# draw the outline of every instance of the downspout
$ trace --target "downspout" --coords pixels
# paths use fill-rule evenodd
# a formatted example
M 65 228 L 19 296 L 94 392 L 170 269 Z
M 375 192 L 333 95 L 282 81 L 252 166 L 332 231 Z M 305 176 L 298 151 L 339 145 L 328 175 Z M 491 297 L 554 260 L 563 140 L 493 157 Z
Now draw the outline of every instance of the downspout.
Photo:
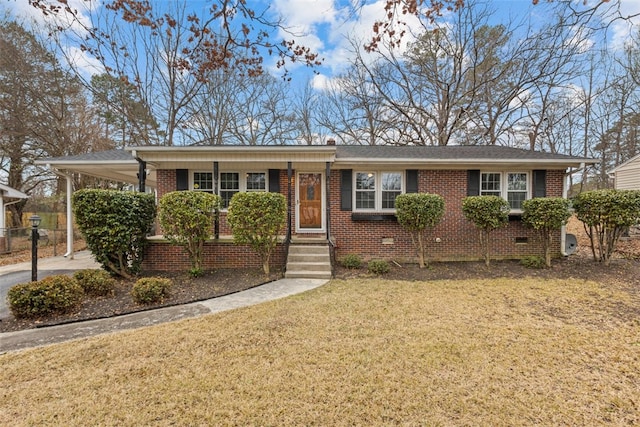
M 574 173 L 585 168 L 585 163 L 581 163 L 579 169 L 572 171 L 570 167 L 568 172 L 564 174 L 563 179 L 563 185 L 562 198 L 567 200 L 568 192 L 569 180 L 569 176 Z M 561 246 L 560 251 L 562 256 L 567 257 L 568 255 L 566 251 L 566 224 L 561 227 L 561 240 L 560 242 Z
M 560 252 L 563 257 L 567 257 L 568 255 L 566 252 L 566 225 L 561 225 L 561 233 L 560 246 L 561 244 Z M 568 190 L 568 182 L 569 184 L 568 176 L 572 173 L 570 168 L 568 173 L 563 174 L 563 183 L 562 198 L 567 200 Z

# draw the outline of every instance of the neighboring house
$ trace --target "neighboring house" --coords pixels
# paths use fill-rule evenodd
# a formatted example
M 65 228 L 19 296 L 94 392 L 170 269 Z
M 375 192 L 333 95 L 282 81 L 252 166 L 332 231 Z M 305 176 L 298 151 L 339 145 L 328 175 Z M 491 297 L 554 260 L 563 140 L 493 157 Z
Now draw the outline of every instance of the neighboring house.
M 637 155 L 613 169 L 610 173 L 608 174 L 614 178 L 614 188 L 620 190 L 640 190 L 640 155 Z
M 27 199 L 29 196 L 22 192 L 6 185 L 0 183 L 0 251 L 4 252 L 7 250 L 7 246 L 5 234 L 6 228 L 6 206 L 12 204 L 16 203 L 24 199 Z
M 524 227 L 520 219 L 522 202 L 533 197 L 566 197 L 566 175 L 596 161 L 584 158 L 495 146 L 325 146 L 205 146 L 183 147 L 150 146 L 130 147 L 123 151 L 111 152 L 110 163 L 100 163 L 97 154 L 67 158 L 50 159 L 40 162 L 64 173 L 79 171 L 90 174 L 98 170 L 103 178 L 113 174 L 113 178 L 137 183 L 139 188 L 154 187 L 158 198 L 171 191 L 180 190 L 205 191 L 221 195 L 224 205 L 218 221 L 212 225 L 214 238 L 207 246 L 206 267 L 235 266 L 260 263 L 247 248 L 239 248 L 231 243 L 230 230 L 226 221 L 226 208 L 233 194 L 243 191 L 263 191 L 280 192 L 287 198 L 289 209 L 283 244 L 274 258 L 275 267 L 284 265 L 289 243 L 329 243 L 337 260 L 348 254 L 357 254 L 365 259 L 416 260 L 410 235 L 400 227 L 395 217 L 395 198 L 402 193 L 427 192 L 444 196 L 446 210 L 443 220 L 432 230 L 429 254 L 432 260 L 477 260 L 481 255 L 477 229 L 462 214 L 462 199 L 469 195 L 497 195 L 506 199 L 512 207 L 509 226 L 493 232 L 492 253 L 495 258 L 514 258 L 543 253 L 536 233 Z M 150 269 L 187 269 L 189 264 L 181 249 L 169 245 L 159 236 L 154 236 L 144 266 Z M 564 229 L 556 241 L 557 255 L 563 252 Z

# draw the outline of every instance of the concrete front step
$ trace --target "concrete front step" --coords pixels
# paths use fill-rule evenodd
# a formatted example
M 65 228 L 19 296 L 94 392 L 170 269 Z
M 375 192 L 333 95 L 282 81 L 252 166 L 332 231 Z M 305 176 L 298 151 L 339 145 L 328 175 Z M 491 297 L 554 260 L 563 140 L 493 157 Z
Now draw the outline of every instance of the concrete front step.
M 329 254 L 289 254 L 288 263 L 293 263 L 291 262 L 300 263 L 304 263 L 306 262 L 310 263 L 319 262 L 326 263 L 330 263 L 330 258 Z
M 289 253 L 287 261 L 285 276 L 287 278 L 331 278 L 332 271 L 328 245 L 299 245 L 293 244 L 289 246 Z
M 310 278 L 321 279 L 331 279 L 332 275 L 331 276 L 331 271 L 293 271 L 287 270 L 285 273 L 285 278 L 307 278 L 312 279 Z
M 287 262 L 287 271 L 291 270 L 298 271 L 331 271 L 331 264 L 328 262 Z
M 329 253 L 328 245 L 295 245 L 291 244 L 289 247 L 289 255 L 294 254 L 316 254 L 320 255 Z

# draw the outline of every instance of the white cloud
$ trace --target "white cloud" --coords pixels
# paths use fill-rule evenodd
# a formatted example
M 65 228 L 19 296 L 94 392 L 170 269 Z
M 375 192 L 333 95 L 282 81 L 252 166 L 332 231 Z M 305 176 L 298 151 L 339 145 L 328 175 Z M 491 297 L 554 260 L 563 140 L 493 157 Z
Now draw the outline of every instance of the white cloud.
M 84 77 L 89 78 L 93 75 L 104 73 L 105 69 L 101 62 L 86 52 L 75 46 L 69 46 L 64 48 L 64 56 L 70 65 L 84 75 Z
M 322 74 L 318 74 L 313 77 L 311 81 L 311 87 L 316 90 L 323 91 L 329 89 L 331 85 L 331 79 L 325 75 Z
M 633 33 L 638 31 L 640 27 L 640 0 L 621 0 L 619 10 L 620 16 L 624 19 L 618 19 L 612 23 L 609 29 L 610 35 L 609 46 L 614 49 L 622 49 L 629 40 Z
M 73 31 L 79 34 L 86 34 L 86 28 L 91 25 L 91 21 L 90 17 L 91 13 L 102 6 L 102 0 L 67 0 L 67 6 L 76 13 L 70 14 L 63 9 L 58 13 L 48 13 L 45 15 L 41 10 L 30 5 L 27 1 L 22 0 L 18 0 L 12 3 L 11 12 L 15 17 L 23 19 L 27 23 L 31 24 L 30 30 L 36 32 L 44 33 L 48 32 L 50 27 L 60 27 L 68 31 Z M 44 3 L 61 6 L 63 4 L 50 0 Z
M 377 55 L 364 52 L 364 45 L 370 41 L 373 35 L 373 27 L 375 22 L 383 19 L 386 14 L 384 8 L 386 1 L 380 0 L 363 5 L 356 1 L 356 6 L 328 0 L 307 1 L 285 0 L 276 0 L 274 4 L 276 9 L 285 19 L 285 26 L 295 29 L 304 35 L 295 40 L 316 51 L 323 60 L 323 65 L 319 70 L 322 74 L 313 78 L 314 87 L 325 87 L 331 75 L 339 74 L 347 68 L 351 62 L 354 55 L 354 49 L 359 49 L 363 57 L 373 60 Z M 407 28 L 415 30 L 422 27 L 418 19 L 412 16 L 403 16 L 407 21 Z M 408 42 L 414 39 L 408 31 L 398 51 L 404 51 Z M 281 32 L 280 36 L 285 37 L 290 35 Z
M 60 13 L 44 13 L 39 9 L 29 5 L 27 1 L 19 0 L 13 2 L 10 11 L 11 15 L 22 22 L 32 32 L 44 40 L 51 39 L 51 33 L 55 32 L 55 36 L 61 52 L 60 57 L 61 61 L 66 61 L 86 77 L 105 70 L 98 61 L 86 52 L 81 50 L 71 39 L 80 40 L 87 35 L 87 28 L 91 27 L 91 14 L 102 6 L 102 0 L 67 0 L 68 7 L 76 13 L 70 14 L 63 9 Z M 62 5 L 54 0 L 50 0 L 46 4 Z M 62 29 L 61 33 L 53 30 L 57 28 Z

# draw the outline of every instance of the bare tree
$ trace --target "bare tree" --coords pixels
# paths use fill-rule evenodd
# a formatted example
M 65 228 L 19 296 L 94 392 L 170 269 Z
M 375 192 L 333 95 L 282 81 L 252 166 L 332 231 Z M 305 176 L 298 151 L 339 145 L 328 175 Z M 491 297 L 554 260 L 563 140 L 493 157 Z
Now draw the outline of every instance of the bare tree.
M 377 68 L 383 64 L 375 63 L 367 66 L 358 49 L 358 41 L 352 41 L 352 47 L 356 59 L 347 71 L 333 79 L 327 88 L 323 89 L 320 96 L 320 107 L 318 111 L 318 121 L 320 125 L 338 138 L 343 143 L 373 145 L 398 143 L 397 139 L 392 137 L 397 124 L 390 120 L 392 113 L 384 96 L 392 97 L 383 86 L 382 78 L 383 70 Z
M 99 145 L 104 142 L 92 130 L 92 125 L 95 121 L 91 110 L 86 103 L 86 95 L 78 81 L 62 69 L 52 53 L 32 34 L 28 32 L 17 22 L 2 21 L 0 25 L 0 49 L 3 53 L 0 57 L 0 156 L 0 166 L 6 175 L 8 185 L 29 194 L 44 181 L 54 179 L 47 171 L 33 165 L 35 159 L 48 156 L 59 156 L 83 153 L 92 145 Z M 13 213 L 14 226 L 19 226 L 24 203 L 16 203 L 8 207 Z
M 319 56 L 310 49 L 296 42 L 296 35 L 283 26 L 281 18 L 271 16 L 268 5 L 259 10 L 250 6 L 246 0 L 213 0 L 203 15 L 193 13 L 183 14 L 187 1 L 180 1 L 175 9 L 165 9 L 166 3 L 143 0 L 105 0 L 104 7 L 119 23 L 114 21 L 116 28 L 123 28 L 122 23 L 141 28 L 150 44 L 156 44 L 155 38 L 168 39 L 176 32 L 181 32 L 184 36 L 179 58 L 170 64 L 181 72 L 188 72 L 203 80 L 213 69 L 234 69 L 250 76 L 262 74 L 265 52 L 278 57 L 277 67 L 286 69 L 287 62 L 300 62 L 310 66 L 319 65 Z M 80 12 L 69 5 L 67 0 L 28 0 L 30 4 L 46 15 L 58 16 L 65 25 L 58 25 L 56 30 L 64 32 L 68 38 L 71 32 L 76 32 L 80 47 L 105 63 L 107 58 L 103 56 L 104 52 L 113 49 L 121 51 L 124 56 L 135 56 L 136 45 L 127 39 L 123 40 L 114 37 L 113 26 L 104 26 L 86 21 Z M 291 34 L 289 39 L 279 37 L 280 33 Z
M 293 111 L 292 99 L 288 96 L 289 89 L 289 83 L 268 75 L 263 75 L 248 79 L 241 79 L 241 87 L 234 106 L 233 116 L 236 118 L 228 130 L 229 142 L 241 145 L 280 145 L 296 143 L 298 136 L 296 124 L 296 117 Z

